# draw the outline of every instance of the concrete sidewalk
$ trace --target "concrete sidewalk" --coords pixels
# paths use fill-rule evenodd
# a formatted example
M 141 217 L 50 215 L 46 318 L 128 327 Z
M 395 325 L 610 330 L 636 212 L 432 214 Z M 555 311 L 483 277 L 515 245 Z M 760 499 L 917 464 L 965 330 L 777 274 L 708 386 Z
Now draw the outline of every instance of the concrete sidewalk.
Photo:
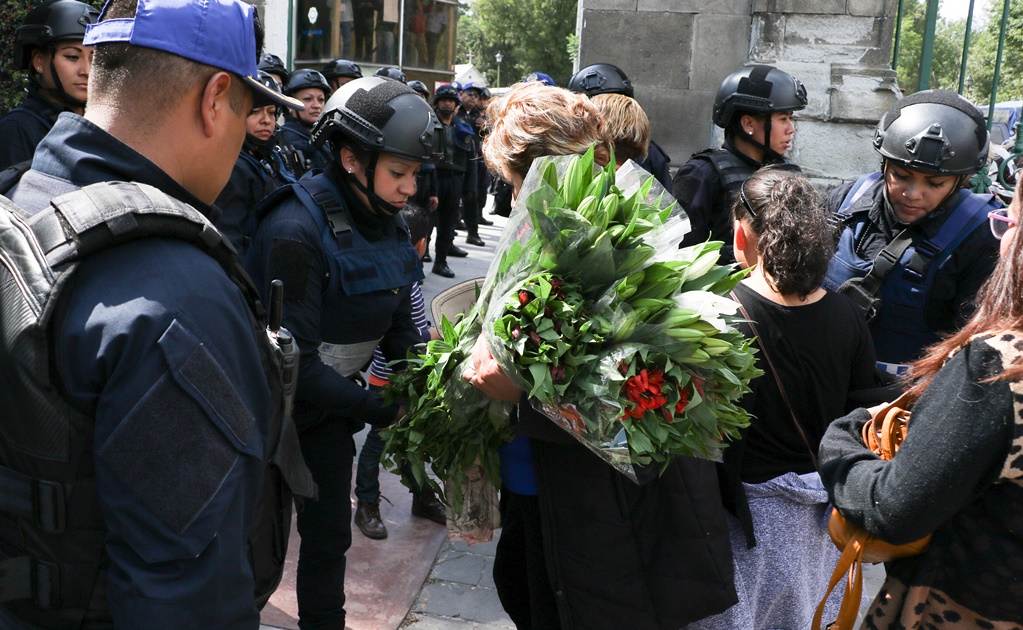
M 387 540 L 367 540 L 353 524 L 353 544 L 347 556 L 346 594 L 347 628 L 354 630 L 390 630 L 400 628 L 419 630 L 506 630 L 515 627 L 501 606 L 492 578 L 494 555 L 500 532 L 496 532 L 494 541 L 473 546 L 447 540 L 445 527 L 410 516 L 411 496 L 395 475 L 382 470 L 380 476 L 382 492 L 381 513 L 389 532 Z M 480 235 L 487 246 L 477 247 L 464 244 L 465 232 L 458 232 L 455 243 L 470 253 L 469 258 L 449 258 L 448 263 L 457 275 L 453 280 L 430 274 L 431 263 L 426 264 L 426 278 L 422 287 L 427 307 L 439 292 L 464 280 L 485 276 L 506 219 L 486 213 L 486 218 L 496 221 L 494 226 L 480 226 Z M 294 578 L 299 542 L 297 534 L 293 530 L 289 548 L 289 559 L 284 580 L 262 614 L 263 630 L 297 629 L 297 605 L 295 601 Z M 883 565 L 865 567 L 864 608 L 878 591 L 884 578 Z M 360 449 L 365 431 L 355 438 Z

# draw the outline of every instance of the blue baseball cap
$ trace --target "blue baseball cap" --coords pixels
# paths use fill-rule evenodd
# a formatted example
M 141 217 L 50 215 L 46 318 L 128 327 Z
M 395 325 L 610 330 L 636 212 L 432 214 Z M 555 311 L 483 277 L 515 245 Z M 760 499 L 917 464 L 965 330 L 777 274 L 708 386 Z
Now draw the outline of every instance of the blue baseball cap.
M 539 82 L 549 86 L 556 86 L 556 83 L 550 75 L 542 72 L 530 72 L 523 80 L 523 82 Z
M 258 80 L 254 7 L 240 0 L 138 0 L 138 7 L 134 18 L 103 19 L 109 4 L 104 9 L 99 21 L 87 28 L 83 44 L 122 43 L 159 50 L 236 74 L 262 99 L 298 110 L 306 109 L 302 102 L 270 90 Z

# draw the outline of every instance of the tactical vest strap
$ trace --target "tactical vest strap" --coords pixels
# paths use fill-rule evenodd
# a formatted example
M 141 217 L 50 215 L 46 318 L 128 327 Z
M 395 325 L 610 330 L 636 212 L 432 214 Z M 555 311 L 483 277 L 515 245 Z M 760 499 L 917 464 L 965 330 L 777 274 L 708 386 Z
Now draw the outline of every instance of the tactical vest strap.
M 64 531 L 66 520 L 65 487 L 62 483 L 37 479 L 8 468 L 0 466 L 0 511 L 32 522 L 44 533 L 60 533 Z
M 324 211 L 328 223 L 335 236 L 340 238 L 342 234 L 348 233 L 352 231 L 347 212 L 334 191 L 328 188 L 321 180 L 314 178 L 305 178 L 297 182 L 312 198 L 315 203 Z
M 710 161 L 718 175 L 721 188 L 727 189 L 746 180 L 754 171 L 753 167 L 736 156 L 726 149 L 709 149 L 693 156 Z
M 60 567 L 54 564 L 27 556 L 20 556 L 0 561 L 0 602 L 24 600 L 34 600 L 39 607 L 46 609 L 71 608 L 87 609 L 92 601 L 97 569 L 95 565 L 64 565 Z
M 144 184 L 124 182 L 100 182 L 55 198 L 51 202 L 52 210 L 39 212 L 28 221 L 50 267 L 81 259 L 104 249 L 131 241 L 149 237 L 174 238 L 195 244 L 216 260 L 244 294 L 258 320 L 262 320 L 264 313 L 258 299 L 258 293 L 251 280 L 239 264 L 236 251 L 229 241 L 199 211 L 155 188 Z

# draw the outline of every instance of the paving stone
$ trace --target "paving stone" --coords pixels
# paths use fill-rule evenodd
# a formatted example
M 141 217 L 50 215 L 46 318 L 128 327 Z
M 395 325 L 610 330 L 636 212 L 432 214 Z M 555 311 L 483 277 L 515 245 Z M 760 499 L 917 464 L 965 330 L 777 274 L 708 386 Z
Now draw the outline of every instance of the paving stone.
M 473 630 L 476 626 L 475 622 L 424 614 L 420 614 L 415 615 L 415 621 L 408 621 L 401 627 L 417 630 Z
M 430 575 L 431 579 L 442 581 L 457 582 L 463 584 L 475 586 L 480 584 L 485 567 L 487 558 L 483 556 L 453 551 L 448 551 L 441 554 L 434 565 Z
M 449 541 L 450 549 L 454 551 L 463 552 L 475 555 L 486 556 L 493 556 L 496 552 L 497 541 L 499 540 L 499 534 L 495 533 L 493 540 L 485 543 L 470 545 L 462 541 Z
M 479 584 L 479 586 L 487 588 L 496 588 L 493 577 L 494 557 L 485 557 L 486 561 Z
M 478 622 L 486 624 L 506 624 L 506 627 L 514 627 L 514 625 L 502 606 L 498 595 L 496 589 L 478 587 L 473 593 L 473 597 L 476 601 L 477 605 L 477 610 L 474 614 L 473 619 Z

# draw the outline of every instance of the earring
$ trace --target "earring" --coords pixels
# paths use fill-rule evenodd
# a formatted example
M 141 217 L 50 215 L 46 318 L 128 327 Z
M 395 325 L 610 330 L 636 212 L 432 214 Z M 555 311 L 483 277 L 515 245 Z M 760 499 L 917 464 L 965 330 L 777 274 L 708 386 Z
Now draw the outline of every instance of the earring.
M 751 130 L 749 130 L 747 131 L 748 135 L 753 135 L 754 132 Z
M 42 68 L 40 67 L 36 67 L 35 69 L 37 73 L 41 73 L 42 72 Z

